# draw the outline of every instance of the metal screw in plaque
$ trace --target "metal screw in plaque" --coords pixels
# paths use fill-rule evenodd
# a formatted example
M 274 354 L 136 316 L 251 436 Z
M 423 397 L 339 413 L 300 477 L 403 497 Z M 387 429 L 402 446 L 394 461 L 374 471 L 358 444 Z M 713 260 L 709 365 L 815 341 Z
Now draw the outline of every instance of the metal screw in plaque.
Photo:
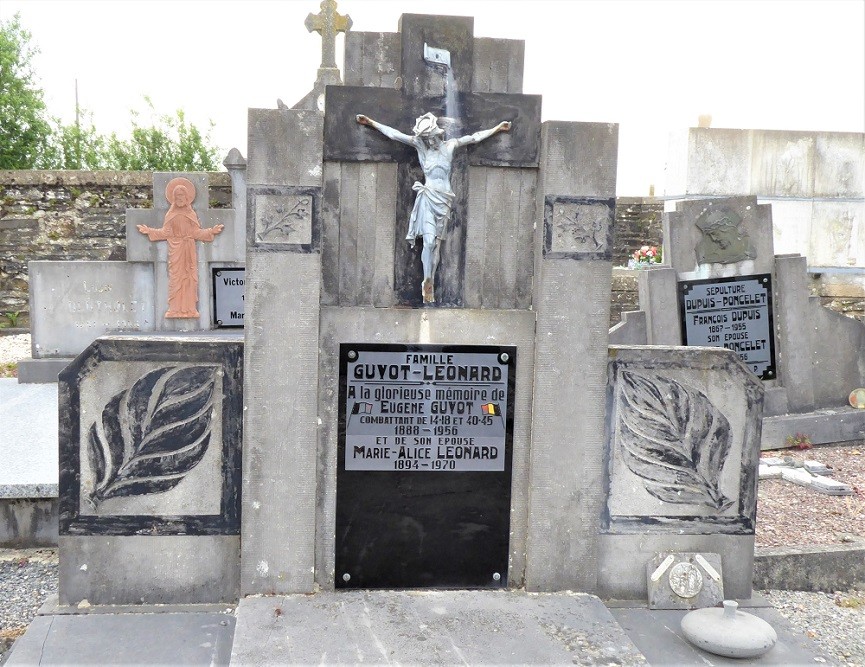
M 347 582 L 350 581 L 351 577 L 349 573 L 344 573 L 342 576 L 343 581 Z
M 350 350 L 347 355 L 349 359 L 353 361 L 357 359 L 357 352 L 353 350 Z
M 650 609 L 691 609 L 714 606 L 723 600 L 723 583 L 721 573 L 721 560 L 719 554 L 701 553 L 660 553 L 647 563 L 647 580 Z
M 499 359 L 501 363 L 506 363 L 508 362 L 510 357 L 507 353 L 502 353 L 499 355 Z
M 499 581 L 501 580 L 501 575 L 497 572 L 495 572 L 492 577 L 494 581 L 498 582 Z

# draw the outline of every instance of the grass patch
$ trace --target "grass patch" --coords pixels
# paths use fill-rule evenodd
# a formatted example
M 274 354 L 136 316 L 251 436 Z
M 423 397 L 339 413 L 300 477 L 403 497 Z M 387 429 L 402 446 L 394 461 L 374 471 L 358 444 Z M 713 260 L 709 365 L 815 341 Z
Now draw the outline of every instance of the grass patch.
M 5 363 L 0 363 L 0 378 L 18 378 L 18 362 L 7 362 Z

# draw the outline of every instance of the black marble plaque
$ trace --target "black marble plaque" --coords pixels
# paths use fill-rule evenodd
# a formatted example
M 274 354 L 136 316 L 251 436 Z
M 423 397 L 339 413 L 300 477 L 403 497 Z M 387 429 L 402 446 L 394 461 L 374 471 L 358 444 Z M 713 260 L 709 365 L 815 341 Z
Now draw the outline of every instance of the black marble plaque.
M 771 274 L 759 274 L 758 275 L 685 281 L 679 283 L 679 303 L 684 345 L 722 347 L 735 351 L 752 371 L 763 380 L 771 380 L 776 378 Z
M 339 430 L 337 473 L 335 582 L 337 588 L 498 588 L 507 587 L 516 348 L 512 346 L 475 346 L 346 344 L 340 345 Z

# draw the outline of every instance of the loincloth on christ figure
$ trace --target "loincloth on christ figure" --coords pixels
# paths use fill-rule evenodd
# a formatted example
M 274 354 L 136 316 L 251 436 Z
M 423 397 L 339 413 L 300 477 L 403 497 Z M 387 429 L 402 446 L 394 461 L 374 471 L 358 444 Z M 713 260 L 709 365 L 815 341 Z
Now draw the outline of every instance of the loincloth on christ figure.
M 412 189 L 417 192 L 417 195 L 409 221 L 409 227 L 406 239 L 413 242 L 419 235 L 432 234 L 438 238 L 444 238 L 446 233 L 447 221 L 450 215 L 455 196 L 453 192 L 440 190 L 419 182 L 415 182 Z

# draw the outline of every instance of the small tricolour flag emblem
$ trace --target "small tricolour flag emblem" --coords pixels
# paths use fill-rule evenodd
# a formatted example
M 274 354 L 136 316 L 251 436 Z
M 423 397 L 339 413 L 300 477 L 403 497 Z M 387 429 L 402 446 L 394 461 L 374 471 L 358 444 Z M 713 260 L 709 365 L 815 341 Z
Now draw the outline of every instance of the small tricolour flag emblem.
M 351 414 L 371 414 L 373 406 L 371 403 L 363 402 L 355 402 Z
M 481 406 L 483 414 L 486 415 L 501 415 L 501 411 L 499 405 L 494 403 L 488 403 Z

